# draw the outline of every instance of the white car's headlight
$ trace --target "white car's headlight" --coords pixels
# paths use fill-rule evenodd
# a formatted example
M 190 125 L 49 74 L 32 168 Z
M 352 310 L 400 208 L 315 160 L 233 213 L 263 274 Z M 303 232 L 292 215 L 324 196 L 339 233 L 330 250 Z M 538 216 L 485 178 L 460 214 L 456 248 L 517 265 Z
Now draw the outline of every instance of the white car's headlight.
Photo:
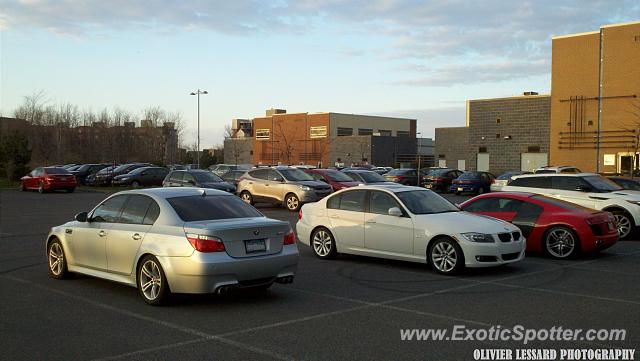
M 299 186 L 302 191 L 309 191 L 312 189 L 309 186 L 301 185 Z
M 484 243 L 494 243 L 495 241 L 492 235 L 488 234 L 484 234 L 480 233 L 471 232 L 469 233 L 462 233 L 462 237 L 463 235 L 467 240 L 471 242 Z

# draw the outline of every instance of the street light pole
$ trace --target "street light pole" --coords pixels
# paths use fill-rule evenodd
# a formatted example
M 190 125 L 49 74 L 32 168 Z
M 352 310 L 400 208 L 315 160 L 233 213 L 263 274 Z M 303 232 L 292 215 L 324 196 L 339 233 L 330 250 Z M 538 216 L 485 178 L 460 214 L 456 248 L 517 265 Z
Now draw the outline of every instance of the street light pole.
M 200 168 L 200 96 L 201 94 L 205 95 L 209 93 L 205 90 L 201 91 L 200 89 L 196 89 L 198 90 L 189 94 L 191 95 L 196 95 L 197 97 L 197 164 L 199 170 Z
M 417 164 L 418 169 L 417 172 L 418 179 L 417 181 L 417 185 L 419 188 L 420 184 L 421 176 L 420 172 L 421 166 L 420 145 L 419 138 L 417 136 L 422 134 L 420 133 L 422 132 L 416 132 L 416 138 L 417 156 L 418 157 Z

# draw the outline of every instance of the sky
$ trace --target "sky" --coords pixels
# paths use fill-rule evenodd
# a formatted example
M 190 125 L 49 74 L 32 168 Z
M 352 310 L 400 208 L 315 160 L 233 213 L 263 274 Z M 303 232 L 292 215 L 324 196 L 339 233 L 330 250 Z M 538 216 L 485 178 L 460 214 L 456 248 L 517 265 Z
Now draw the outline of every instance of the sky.
M 500 1 L 300 0 L 296 1 L 130 0 L 0 0 L 0 113 L 8 117 L 27 96 L 43 90 L 51 103 L 71 102 L 84 109 L 123 108 L 138 113 L 152 105 L 181 113 L 187 125 L 186 139 L 195 137 L 197 113 L 196 98 L 188 94 L 198 88 L 210 92 L 200 97 L 201 145 L 207 147 L 222 143 L 223 127 L 234 118 L 251 118 L 264 115 L 266 108 L 281 108 L 291 112 L 335 112 L 395 116 L 415 118 L 422 136 L 433 136 L 435 127 L 465 125 L 465 100 L 518 95 L 525 91 L 550 92 L 551 36 L 598 30 L 601 25 L 640 20 L 640 2 L 623 0 L 597 1 Z

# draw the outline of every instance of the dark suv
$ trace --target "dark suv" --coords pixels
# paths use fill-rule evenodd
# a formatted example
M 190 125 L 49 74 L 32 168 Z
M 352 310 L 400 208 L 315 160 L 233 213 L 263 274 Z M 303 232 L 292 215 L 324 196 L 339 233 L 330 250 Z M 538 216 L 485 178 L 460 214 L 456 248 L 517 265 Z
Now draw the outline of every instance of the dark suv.
M 230 193 L 236 193 L 236 186 L 225 181 L 215 174 L 207 170 L 193 170 L 176 170 L 172 171 L 167 175 L 162 183 L 163 187 L 195 187 L 216 189 L 226 191 Z

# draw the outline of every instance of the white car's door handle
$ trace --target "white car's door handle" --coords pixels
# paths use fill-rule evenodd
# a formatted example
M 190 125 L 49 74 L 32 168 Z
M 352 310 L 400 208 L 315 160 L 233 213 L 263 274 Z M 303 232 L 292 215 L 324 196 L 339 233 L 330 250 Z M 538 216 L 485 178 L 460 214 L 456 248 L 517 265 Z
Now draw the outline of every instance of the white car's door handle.
M 329 218 L 335 218 L 336 219 L 340 217 L 337 215 L 329 215 Z
M 373 224 L 378 223 L 375 221 L 367 221 L 364 223 Z
M 101 237 L 103 237 L 107 235 L 105 231 L 103 230 L 102 230 L 97 234 Z
M 135 240 L 139 240 L 143 237 L 140 234 L 136 233 L 134 234 L 133 234 L 132 238 Z

